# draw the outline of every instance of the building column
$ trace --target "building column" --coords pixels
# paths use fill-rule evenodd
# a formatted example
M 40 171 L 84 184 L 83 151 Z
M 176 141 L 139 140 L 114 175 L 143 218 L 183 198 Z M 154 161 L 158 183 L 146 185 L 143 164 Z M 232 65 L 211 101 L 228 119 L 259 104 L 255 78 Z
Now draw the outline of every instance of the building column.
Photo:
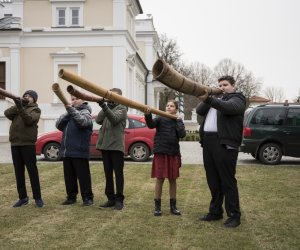
M 10 70 L 11 68 L 10 74 L 11 83 L 10 81 L 10 87 L 9 91 L 17 95 L 21 95 L 20 90 L 20 47 L 19 45 L 15 45 L 10 47 Z

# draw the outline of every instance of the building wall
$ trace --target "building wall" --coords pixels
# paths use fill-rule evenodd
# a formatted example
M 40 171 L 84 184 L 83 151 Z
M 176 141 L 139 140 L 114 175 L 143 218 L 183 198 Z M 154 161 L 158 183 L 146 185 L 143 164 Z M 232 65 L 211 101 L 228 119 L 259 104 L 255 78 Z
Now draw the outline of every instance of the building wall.
M 49 0 L 41 0 L 37 1 L 31 0 L 26 0 L 24 1 L 24 5 L 23 18 L 24 16 L 23 26 L 24 28 L 29 27 L 51 27 L 52 25 L 52 15 L 51 4 Z

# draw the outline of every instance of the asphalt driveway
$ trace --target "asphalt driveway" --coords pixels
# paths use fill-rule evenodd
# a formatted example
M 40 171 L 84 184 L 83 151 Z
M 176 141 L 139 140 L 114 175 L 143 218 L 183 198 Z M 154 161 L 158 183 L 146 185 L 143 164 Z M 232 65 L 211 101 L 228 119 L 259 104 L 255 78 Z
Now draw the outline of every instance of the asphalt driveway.
M 181 151 L 183 164 L 201 164 L 203 163 L 202 156 L 202 147 L 201 149 L 199 142 L 194 142 L 186 141 L 184 142 L 180 142 Z M 8 163 L 12 162 L 11 156 L 10 143 L 0 143 L 0 163 Z M 239 153 L 238 162 L 239 165 L 244 165 L 259 164 L 259 162 L 254 159 L 251 155 L 243 153 Z M 283 157 L 282 160 L 282 165 L 292 165 L 299 164 L 300 166 L 300 158 L 287 157 Z M 38 156 L 37 158 L 40 162 L 44 161 L 44 160 L 43 156 Z M 146 163 L 151 163 L 151 159 L 148 159 L 150 160 Z M 126 161 L 130 162 L 134 163 L 130 160 L 126 160 Z

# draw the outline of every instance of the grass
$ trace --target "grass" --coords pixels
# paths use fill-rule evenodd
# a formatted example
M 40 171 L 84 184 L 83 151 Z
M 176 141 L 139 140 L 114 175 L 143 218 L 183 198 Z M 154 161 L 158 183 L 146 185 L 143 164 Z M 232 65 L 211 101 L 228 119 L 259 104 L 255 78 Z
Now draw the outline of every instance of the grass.
M 199 216 L 207 212 L 210 196 L 202 166 L 192 165 L 184 165 L 181 169 L 181 176 L 178 180 L 178 207 L 182 212 L 182 216 L 170 215 L 169 210 L 168 183 L 165 183 L 162 204 L 163 217 L 153 217 L 153 201 L 154 179 L 149 178 L 150 170 L 150 164 L 135 164 L 126 162 L 125 171 L 125 209 L 121 211 L 115 211 L 111 209 L 98 209 L 98 205 L 106 200 L 104 193 L 104 177 L 102 164 L 97 162 L 91 162 L 92 181 L 95 198 L 95 205 L 91 207 L 82 207 L 80 202 L 71 206 L 64 206 L 58 205 L 65 199 L 65 192 L 62 167 L 61 163 L 47 163 L 39 162 L 39 167 L 43 197 L 46 205 L 43 209 L 35 208 L 32 198 L 27 206 L 20 208 L 11 208 L 17 198 L 13 168 L 12 164 L 0 164 L 0 249 L 154 249 L 299 249 L 300 241 L 300 221 L 299 217 L 300 199 L 300 166 L 239 166 L 237 173 L 242 213 L 242 224 L 236 229 L 227 229 L 223 227 L 223 221 L 209 223 L 198 221 Z M 28 177 L 26 177 L 29 196 L 32 197 Z

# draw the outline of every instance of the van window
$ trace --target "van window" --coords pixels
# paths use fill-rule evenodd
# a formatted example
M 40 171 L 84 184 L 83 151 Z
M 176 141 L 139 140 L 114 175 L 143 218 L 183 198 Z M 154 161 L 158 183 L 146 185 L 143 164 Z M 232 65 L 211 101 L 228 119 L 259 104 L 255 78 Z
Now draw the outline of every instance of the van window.
M 294 108 L 290 108 L 288 111 L 287 120 L 286 125 L 289 126 L 295 126 L 300 127 L 300 109 Z
M 250 124 L 265 125 L 282 125 L 284 121 L 285 117 L 285 113 L 286 109 L 280 108 L 271 108 L 263 109 L 263 108 L 257 110 L 251 119 Z

